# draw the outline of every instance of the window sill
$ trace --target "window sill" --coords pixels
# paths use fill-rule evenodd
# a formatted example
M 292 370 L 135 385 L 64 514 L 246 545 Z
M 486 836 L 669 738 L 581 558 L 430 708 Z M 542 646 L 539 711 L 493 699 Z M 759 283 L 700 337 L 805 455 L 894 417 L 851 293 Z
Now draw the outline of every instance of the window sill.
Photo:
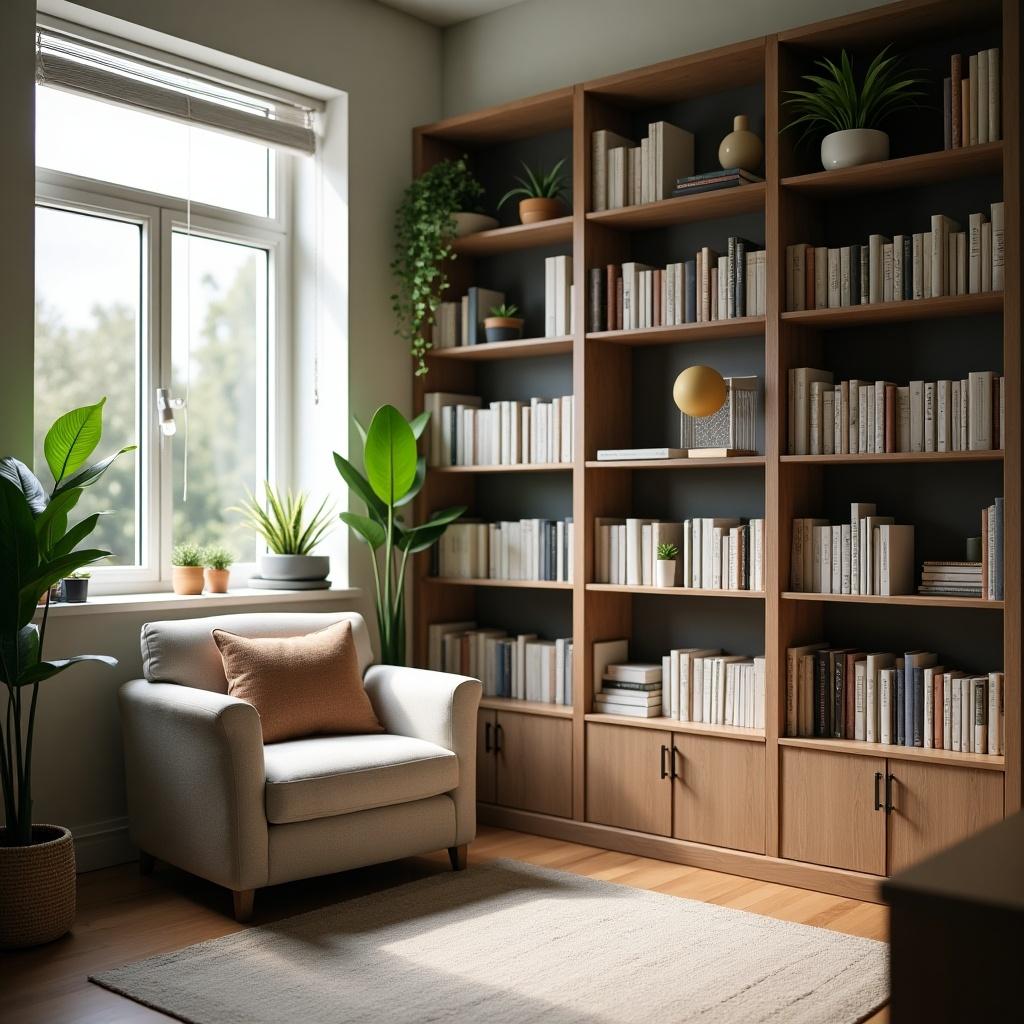
M 88 614 L 149 612 L 154 611 L 176 611 L 193 608 L 209 611 L 217 607 L 232 608 L 303 603 L 322 603 L 356 598 L 363 592 L 358 588 L 333 587 L 325 590 L 305 591 L 263 590 L 241 587 L 224 594 L 205 594 L 194 596 L 179 595 L 169 592 L 91 596 L 87 603 L 78 604 L 58 603 L 50 606 L 49 619 Z M 37 609 L 36 622 L 41 618 L 41 609 Z

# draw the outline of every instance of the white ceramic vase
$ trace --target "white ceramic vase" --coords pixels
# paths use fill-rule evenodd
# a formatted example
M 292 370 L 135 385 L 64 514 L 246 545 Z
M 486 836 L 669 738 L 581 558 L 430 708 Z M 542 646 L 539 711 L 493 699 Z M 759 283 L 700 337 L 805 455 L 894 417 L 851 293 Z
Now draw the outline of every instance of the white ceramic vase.
M 830 133 L 823 138 L 821 145 L 821 161 L 825 170 L 835 170 L 889 159 L 889 136 L 884 132 L 876 129 L 858 128 Z
M 658 559 L 656 562 L 656 586 L 660 588 L 670 588 L 675 586 L 676 559 Z

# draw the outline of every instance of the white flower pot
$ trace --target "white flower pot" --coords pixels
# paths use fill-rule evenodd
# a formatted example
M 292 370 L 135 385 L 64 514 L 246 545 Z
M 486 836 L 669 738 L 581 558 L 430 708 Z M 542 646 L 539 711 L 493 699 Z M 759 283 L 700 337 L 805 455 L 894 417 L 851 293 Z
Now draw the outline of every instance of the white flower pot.
M 886 160 L 889 158 L 889 137 L 885 132 L 874 129 L 859 128 L 830 133 L 823 138 L 821 145 L 821 161 L 825 170 L 833 170 Z
M 298 555 L 264 554 L 259 557 L 258 564 L 260 577 L 266 580 L 295 581 L 305 581 L 322 580 L 326 578 L 330 569 L 330 556 L 314 555 Z
M 470 212 L 458 212 L 453 215 L 456 226 L 455 237 L 460 238 L 470 234 L 493 229 L 499 226 L 498 220 L 486 215 Z
M 676 559 L 660 559 L 656 561 L 656 575 L 655 582 L 657 587 L 662 588 L 670 588 L 675 586 L 676 563 Z

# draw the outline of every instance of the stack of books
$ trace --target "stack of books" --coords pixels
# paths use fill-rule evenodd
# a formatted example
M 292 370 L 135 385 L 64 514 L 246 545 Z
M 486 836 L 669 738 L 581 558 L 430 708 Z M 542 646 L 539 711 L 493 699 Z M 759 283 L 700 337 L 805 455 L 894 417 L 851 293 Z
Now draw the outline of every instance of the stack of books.
M 836 308 L 877 303 L 1003 291 L 1005 276 L 1004 202 L 991 203 L 990 218 L 983 213 L 971 213 L 966 231 L 953 219 L 939 213 L 931 217 L 931 231 L 887 237 L 873 233 L 865 243 L 830 248 L 798 243 L 786 247 L 786 310 Z
M 1004 753 L 1004 674 L 1000 671 L 976 674 L 943 667 L 935 653 L 911 650 L 902 655 L 884 652 L 870 653 L 848 648 L 835 649 L 821 642 L 787 649 L 785 724 L 787 736 L 829 738 L 997 755 Z
M 690 132 L 664 121 L 648 124 L 648 135 L 638 143 L 609 130 L 599 130 L 592 133 L 592 204 L 595 211 L 618 208 L 666 199 L 677 180 L 692 175 L 694 167 L 694 136 Z
M 431 344 L 435 350 L 487 343 L 483 321 L 490 315 L 491 308 L 505 303 L 505 293 L 481 287 L 471 287 L 459 301 L 442 301 L 434 312 L 431 336 Z
M 599 713 L 645 718 L 661 717 L 662 711 L 662 669 L 659 665 L 642 663 L 620 663 L 607 666 L 594 695 L 594 710 Z
M 574 296 L 572 257 L 567 254 L 545 258 L 545 337 L 559 337 L 571 334 L 574 328 L 573 314 Z
M 672 192 L 673 197 L 699 194 L 727 188 L 731 188 L 750 183 L 764 181 L 761 177 L 740 168 L 730 168 L 691 175 L 678 179 Z
M 447 578 L 572 582 L 573 573 L 573 550 L 574 532 L 572 520 L 522 519 L 518 521 L 486 522 L 460 520 L 450 525 L 431 552 L 433 574 Z
M 716 649 L 685 648 L 672 650 L 662 658 L 662 677 L 664 682 L 663 715 L 679 721 L 732 726 L 742 728 L 763 729 L 765 710 L 765 658 L 761 655 L 751 658 L 735 655 L 726 655 Z
M 991 48 L 970 56 L 967 62 L 968 75 L 964 76 L 964 61 L 961 54 L 952 55 L 950 63 L 951 75 L 944 79 L 944 132 L 945 150 L 998 141 L 1001 137 L 1001 106 L 1000 49 Z
M 927 560 L 923 564 L 919 593 L 925 595 L 982 598 L 984 594 L 983 579 L 983 562 Z

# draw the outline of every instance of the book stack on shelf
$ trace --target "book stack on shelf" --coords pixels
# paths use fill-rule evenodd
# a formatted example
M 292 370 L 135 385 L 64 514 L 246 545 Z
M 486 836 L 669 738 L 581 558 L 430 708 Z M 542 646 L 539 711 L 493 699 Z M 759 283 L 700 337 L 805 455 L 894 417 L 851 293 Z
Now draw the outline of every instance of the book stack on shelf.
M 475 286 L 469 288 L 466 295 L 457 301 L 441 301 L 434 312 L 431 340 L 433 349 L 446 349 L 487 343 L 483 321 L 490 315 L 490 309 L 505 303 L 505 293 L 490 289 Z
M 656 664 L 638 663 L 608 664 L 599 683 L 595 679 L 594 710 L 599 713 L 645 718 L 661 717 L 662 713 L 662 668 Z
M 572 333 L 574 328 L 573 312 L 574 303 L 573 265 L 571 256 L 559 255 L 545 258 L 545 337 L 561 337 Z
M 479 396 L 437 392 L 424 394 L 424 406 L 431 414 L 429 422 L 429 465 L 435 467 L 517 465 L 546 465 L 573 462 L 573 397 L 569 395 L 549 400 L 533 398 L 528 401 L 494 401 L 485 409 Z
M 682 554 L 682 561 L 676 563 L 675 585 L 693 589 L 763 591 L 763 519 L 741 520 L 737 518 L 696 518 L 674 523 L 640 518 L 619 519 L 600 517 L 595 520 L 595 570 L 597 583 L 632 586 L 653 586 L 656 575 L 655 565 L 657 549 L 662 544 L 674 544 Z
M 707 192 L 736 187 L 751 183 L 760 182 L 764 179 L 746 170 L 739 168 L 728 168 L 697 174 L 678 179 L 672 193 L 672 197 L 702 194 Z
M 918 592 L 923 595 L 1004 600 L 1004 499 L 998 496 L 993 504 L 981 510 L 981 536 L 967 541 L 969 560 L 961 561 L 936 560 L 924 562 Z M 972 554 L 980 551 L 981 559 L 969 558 Z
M 999 48 L 990 48 L 968 57 L 967 65 L 968 75 L 964 76 L 964 61 L 961 54 L 952 54 L 950 62 L 950 76 L 944 79 L 944 149 L 952 149 L 1001 140 L 1001 60 Z
M 789 369 L 789 454 L 800 455 L 860 454 L 873 453 L 983 451 L 1001 449 L 1005 446 L 1005 378 L 992 371 L 977 371 L 960 380 L 910 381 L 908 385 L 897 385 L 889 381 L 845 380 L 835 385 L 830 371 L 804 367 Z
M 847 648 L 833 649 L 823 642 L 787 649 L 786 702 L 786 736 L 828 738 L 995 755 L 1004 753 L 1004 674 L 1000 671 L 976 674 L 943 667 L 935 653 L 913 650 L 901 656 L 886 652 L 869 653 Z
M 570 520 L 526 519 L 488 523 L 462 520 L 451 524 L 432 551 L 433 575 L 445 578 L 572 582 L 574 523 Z
M 983 563 L 979 561 L 959 561 L 927 560 L 922 563 L 921 583 L 917 591 L 923 595 L 971 598 L 984 598 L 986 589 L 983 582 Z
M 931 216 L 931 231 L 887 237 L 880 234 L 870 234 L 867 243 L 832 248 L 799 243 L 786 246 L 786 310 L 797 311 L 1002 291 L 1004 287 L 1005 203 L 991 203 L 991 220 L 982 213 L 971 213 L 967 232 L 953 218 L 940 214 Z
M 678 721 L 756 729 L 764 729 L 765 689 L 765 660 L 763 654 L 750 659 L 739 655 L 727 655 L 717 649 L 684 648 L 671 650 L 662 660 L 662 676 L 665 683 L 663 715 Z
M 791 587 L 794 592 L 891 596 L 912 593 L 914 585 L 914 526 L 896 525 L 891 517 L 878 516 L 875 503 L 856 502 L 851 504 L 850 522 L 834 526 L 824 519 L 798 518 L 793 520 L 791 555 Z
M 692 175 L 694 168 L 694 136 L 690 132 L 664 121 L 648 124 L 648 133 L 639 144 L 612 131 L 599 130 L 592 133 L 592 202 L 594 210 L 614 209 L 662 200 L 668 196 L 677 180 Z
M 541 639 L 535 634 L 510 635 L 500 628 L 477 628 L 473 622 L 434 623 L 427 628 L 431 669 L 478 678 L 483 684 L 484 696 L 562 705 L 572 705 L 572 670 L 573 644 L 571 638 Z
M 592 268 L 589 275 L 588 318 L 590 331 L 639 329 L 764 315 L 766 298 L 766 253 L 747 240 L 733 236 L 728 241 L 729 255 L 720 256 L 708 247 L 703 247 L 692 260 L 670 263 L 664 268 L 657 268 L 635 261 L 609 265 L 604 269 Z

